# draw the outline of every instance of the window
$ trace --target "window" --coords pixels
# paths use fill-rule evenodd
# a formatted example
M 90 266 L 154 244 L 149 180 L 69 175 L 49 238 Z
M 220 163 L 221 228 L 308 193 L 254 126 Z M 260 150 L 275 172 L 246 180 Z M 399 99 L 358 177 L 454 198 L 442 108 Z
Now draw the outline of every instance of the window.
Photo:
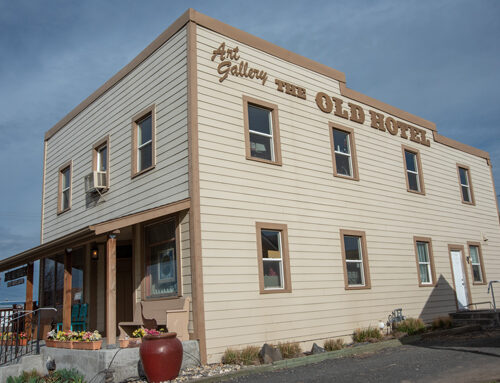
M 72 162 L 70 161 L 59 168 L 59 182 L 58 205 L 58 214 L 68 211 L 71 207 L 71 200 Z
M 180 281 L 179 274 L 180 266 L 178 254 L 177 239 L 177 223 L 175 219 L 170 219 L 165 221 L 146 226 L 144 231 L 146 248 L 147 265 L 146 269 L 146 298 L 153 298 L 175 296 L 180 296 Z
M 355 149 L 354 130 L 334 123 L 329 123 L 331 143 L 334 176 L 348 178 L 356 180 L 359 180 L 356 155 Z
M 481 246 L 479 242 L 468 242 L 469 250 L 469 259 L 471 266 L 473 278 L 473 284 L 478 285 L 486 284 L 486 280 L 483 261 L 482 254 Z
M 468 166 L 457 164 L 457 168 L 460 187 L 461 191 L 462 201 L 463 203 L 468 204 L 475 205 L 474 196 L 472 186 L 470 173 L 470 169 Z
M 132 177 L 139 175 L 155 167 L 155 131 L 156 127 L 155 116 L 155 104 L 135 116 L 132 120 Z
M 276 105 L 254 99 L 244 96 L 243 98 L 246 151 L 246 158 L 249 159 L 273 164 L 277 165 L 281 165 L 280 139 L 279 135 L 278 112 L 278 108 Z
M 93 147 L 93 171 L 97 172 L 100 180 L 99 185 L 106 185 L 106 188 L 109 188 L 109 136 L 106 137 L 96 143 Z
M 345 289 L 367 289 L 371 288 L 366 242 L 365 237 L 365 233 L 361 231 L 344 230 L 340 230 L 344 275 Z
M 256 223 L 257 240 L 258 260 L 260 293 L 268 293 L 291 292 L 291 282 L 289 266 L 287 227 L 286 225 L 267 223 Z
M 436 286 L 436 279 L 434 267 L 431 238 L 423 237 L 414 237 L 414 242 L 416 259 L 419 282 L 419 287 L 430 286 Z
M 416 149 L 411 148 L 404 145 L 402 145 L 403 154 L 404 158 L 404 162 L 406 177 L 407 191 L 420 194 L 425 194 L 425 190 L 423 180 L 423 176 L 420 157 L 420 152 Z

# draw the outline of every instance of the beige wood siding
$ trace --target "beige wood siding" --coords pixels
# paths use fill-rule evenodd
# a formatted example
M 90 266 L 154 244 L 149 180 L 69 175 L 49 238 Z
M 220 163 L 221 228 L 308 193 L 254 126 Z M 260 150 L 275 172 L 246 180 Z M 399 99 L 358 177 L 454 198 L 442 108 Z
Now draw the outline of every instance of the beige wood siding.
M 47 148 L 43 218 L 44 235 L 42 241 L 47 242 L 86 226 L 187 198 L 188 192 L 187 111 L 187 66 L 186 29 L 183 28 L 135 69 L 78 115 L 48 141 Z M 152 104 L 156 104 L 156 168 L 131 180 L 131 118 Z M 110 189 L 97 204 L 84 192 L 84 177 L 92 172 L 92 147 L 95 142 L 109 134 L 110 165 Z M 58 167 L 70 158 L 73 162 L 72 206 L 70 211 L 57 215 Z
M 373 109 L 362 104 L 367 116 L 364 126 L 320 111 L 313 100 L 319 90 L 344 100 L 345 106 L 349 100 L 340 95 L 338 82 L 258 51 L 198 26 L 198 108 L 202 249 L 207 348 L 209 361 L 217 361 L 226 348 L 288 340 L 310 342 L 338 336 L 349 336 L 354 329 L 385 321 L 393 309 L 402 308 L 404 315 L 428 320 L 455 310 L 455 304 L 448 244 L 466 245 L 467 241 L 481 241 L 487 279 L 500 278 L 500 232 L 490 172 L 485 160 L 432 141 L 431 130 L 426 132 L 432 142 L 430 148 L 371 128 L 368 110 Z M 288 225 L 292 294 L 259 294 L 259 286 L 255 222 L 271 222 Z M 246 160 L 243 124 L 243 94 L 278 105 L 281 136 L 282 167 Z M 371 279 L 371 290 L 345 291 L 339 229 L 365 231 Z M 355 134 L 359 181 L 333 177 L 328 121 L 352 128 Z M 259 80 L 230 76 L 221 84 L 216 63 L 210 60 L 213 51 L 222 43 L 240 49 L 240 59 L 268 72 L 269 78 L 264 87 Z M 413 236 L 431 237 L 438 287 L 419 287 Z M 407 192 L 401 144 L 420 150 L 426 195 Z M 476 206 L 462 205 L 456 170 L 456 162 L 470 166 Z M 307 101 L 276 91 L 275 78 L 307 88 Z M 488 300 L 486 287 L 470 285 L 473 302 Z M 487 243 L 482 240 L 483 234 L 488 237 Z M 470 276 L 470 265 L 465 266 Z

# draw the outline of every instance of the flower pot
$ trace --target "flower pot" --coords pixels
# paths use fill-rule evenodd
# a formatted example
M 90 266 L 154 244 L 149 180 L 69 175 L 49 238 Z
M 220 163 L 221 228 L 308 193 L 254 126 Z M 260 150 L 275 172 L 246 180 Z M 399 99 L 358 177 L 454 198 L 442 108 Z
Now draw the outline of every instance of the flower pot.
M 45 342 L 45 345 L 48 347 L 54 347 L 54 348 L 58 347 L 57 343 L 59 343 L 59 342 L 55 340 L 49 340 L 48 338 Z
M 129 348 L 138 347 L 141 345 L 142 338 L 130 338 L 129 341 Z
M 55 346 L 59 348 L 72 349 L 73 347 L 73 341 L 56 341 L 57 345 Z
M 178 376 L 182 362 L 183 352 L 182 344 L 177 338 L 177 334 L 172 332 L 155 336 L 148 335 L 142 338 L 142 342 L 139 350 L 140 356 L 147 378 L 150 383 L 157 383 L 172 380 Z
M 73 349 L 86 350 L 97 350 L 101 349 L 102 344 L 102 340 L 98 340 L 100 341 L 82 341 L 72 342 L 73 344 Z
M 129 343 L 130 343 L 129 339 L 119 339 L 119 347 L 122 348 L 127 348 L 129 347 Z

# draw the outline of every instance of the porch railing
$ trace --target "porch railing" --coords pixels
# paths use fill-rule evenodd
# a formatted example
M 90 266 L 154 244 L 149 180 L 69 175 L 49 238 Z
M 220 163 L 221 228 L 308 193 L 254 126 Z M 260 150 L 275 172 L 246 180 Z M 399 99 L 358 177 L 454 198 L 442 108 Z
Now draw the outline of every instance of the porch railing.
M 40 315 L 43 310 L 51 310 L 58 311 L 54 308 L 38 308 L 30 311 L 15 307 L 0 309 L 0 366 L 18 362 L 21 357 L 30 354 L 39 354 L 40 350 L 40 340 L 43 336 L 40 332 Z

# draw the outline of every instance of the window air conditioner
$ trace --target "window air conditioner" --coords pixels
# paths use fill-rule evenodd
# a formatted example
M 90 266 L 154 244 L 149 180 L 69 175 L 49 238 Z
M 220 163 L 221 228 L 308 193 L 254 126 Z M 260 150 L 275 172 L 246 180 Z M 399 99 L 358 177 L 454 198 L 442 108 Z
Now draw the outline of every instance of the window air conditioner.
M 108 187 L 107 184 L 107 172 L 93 171 L 93 188 L 96 189 L 105 189 Z

